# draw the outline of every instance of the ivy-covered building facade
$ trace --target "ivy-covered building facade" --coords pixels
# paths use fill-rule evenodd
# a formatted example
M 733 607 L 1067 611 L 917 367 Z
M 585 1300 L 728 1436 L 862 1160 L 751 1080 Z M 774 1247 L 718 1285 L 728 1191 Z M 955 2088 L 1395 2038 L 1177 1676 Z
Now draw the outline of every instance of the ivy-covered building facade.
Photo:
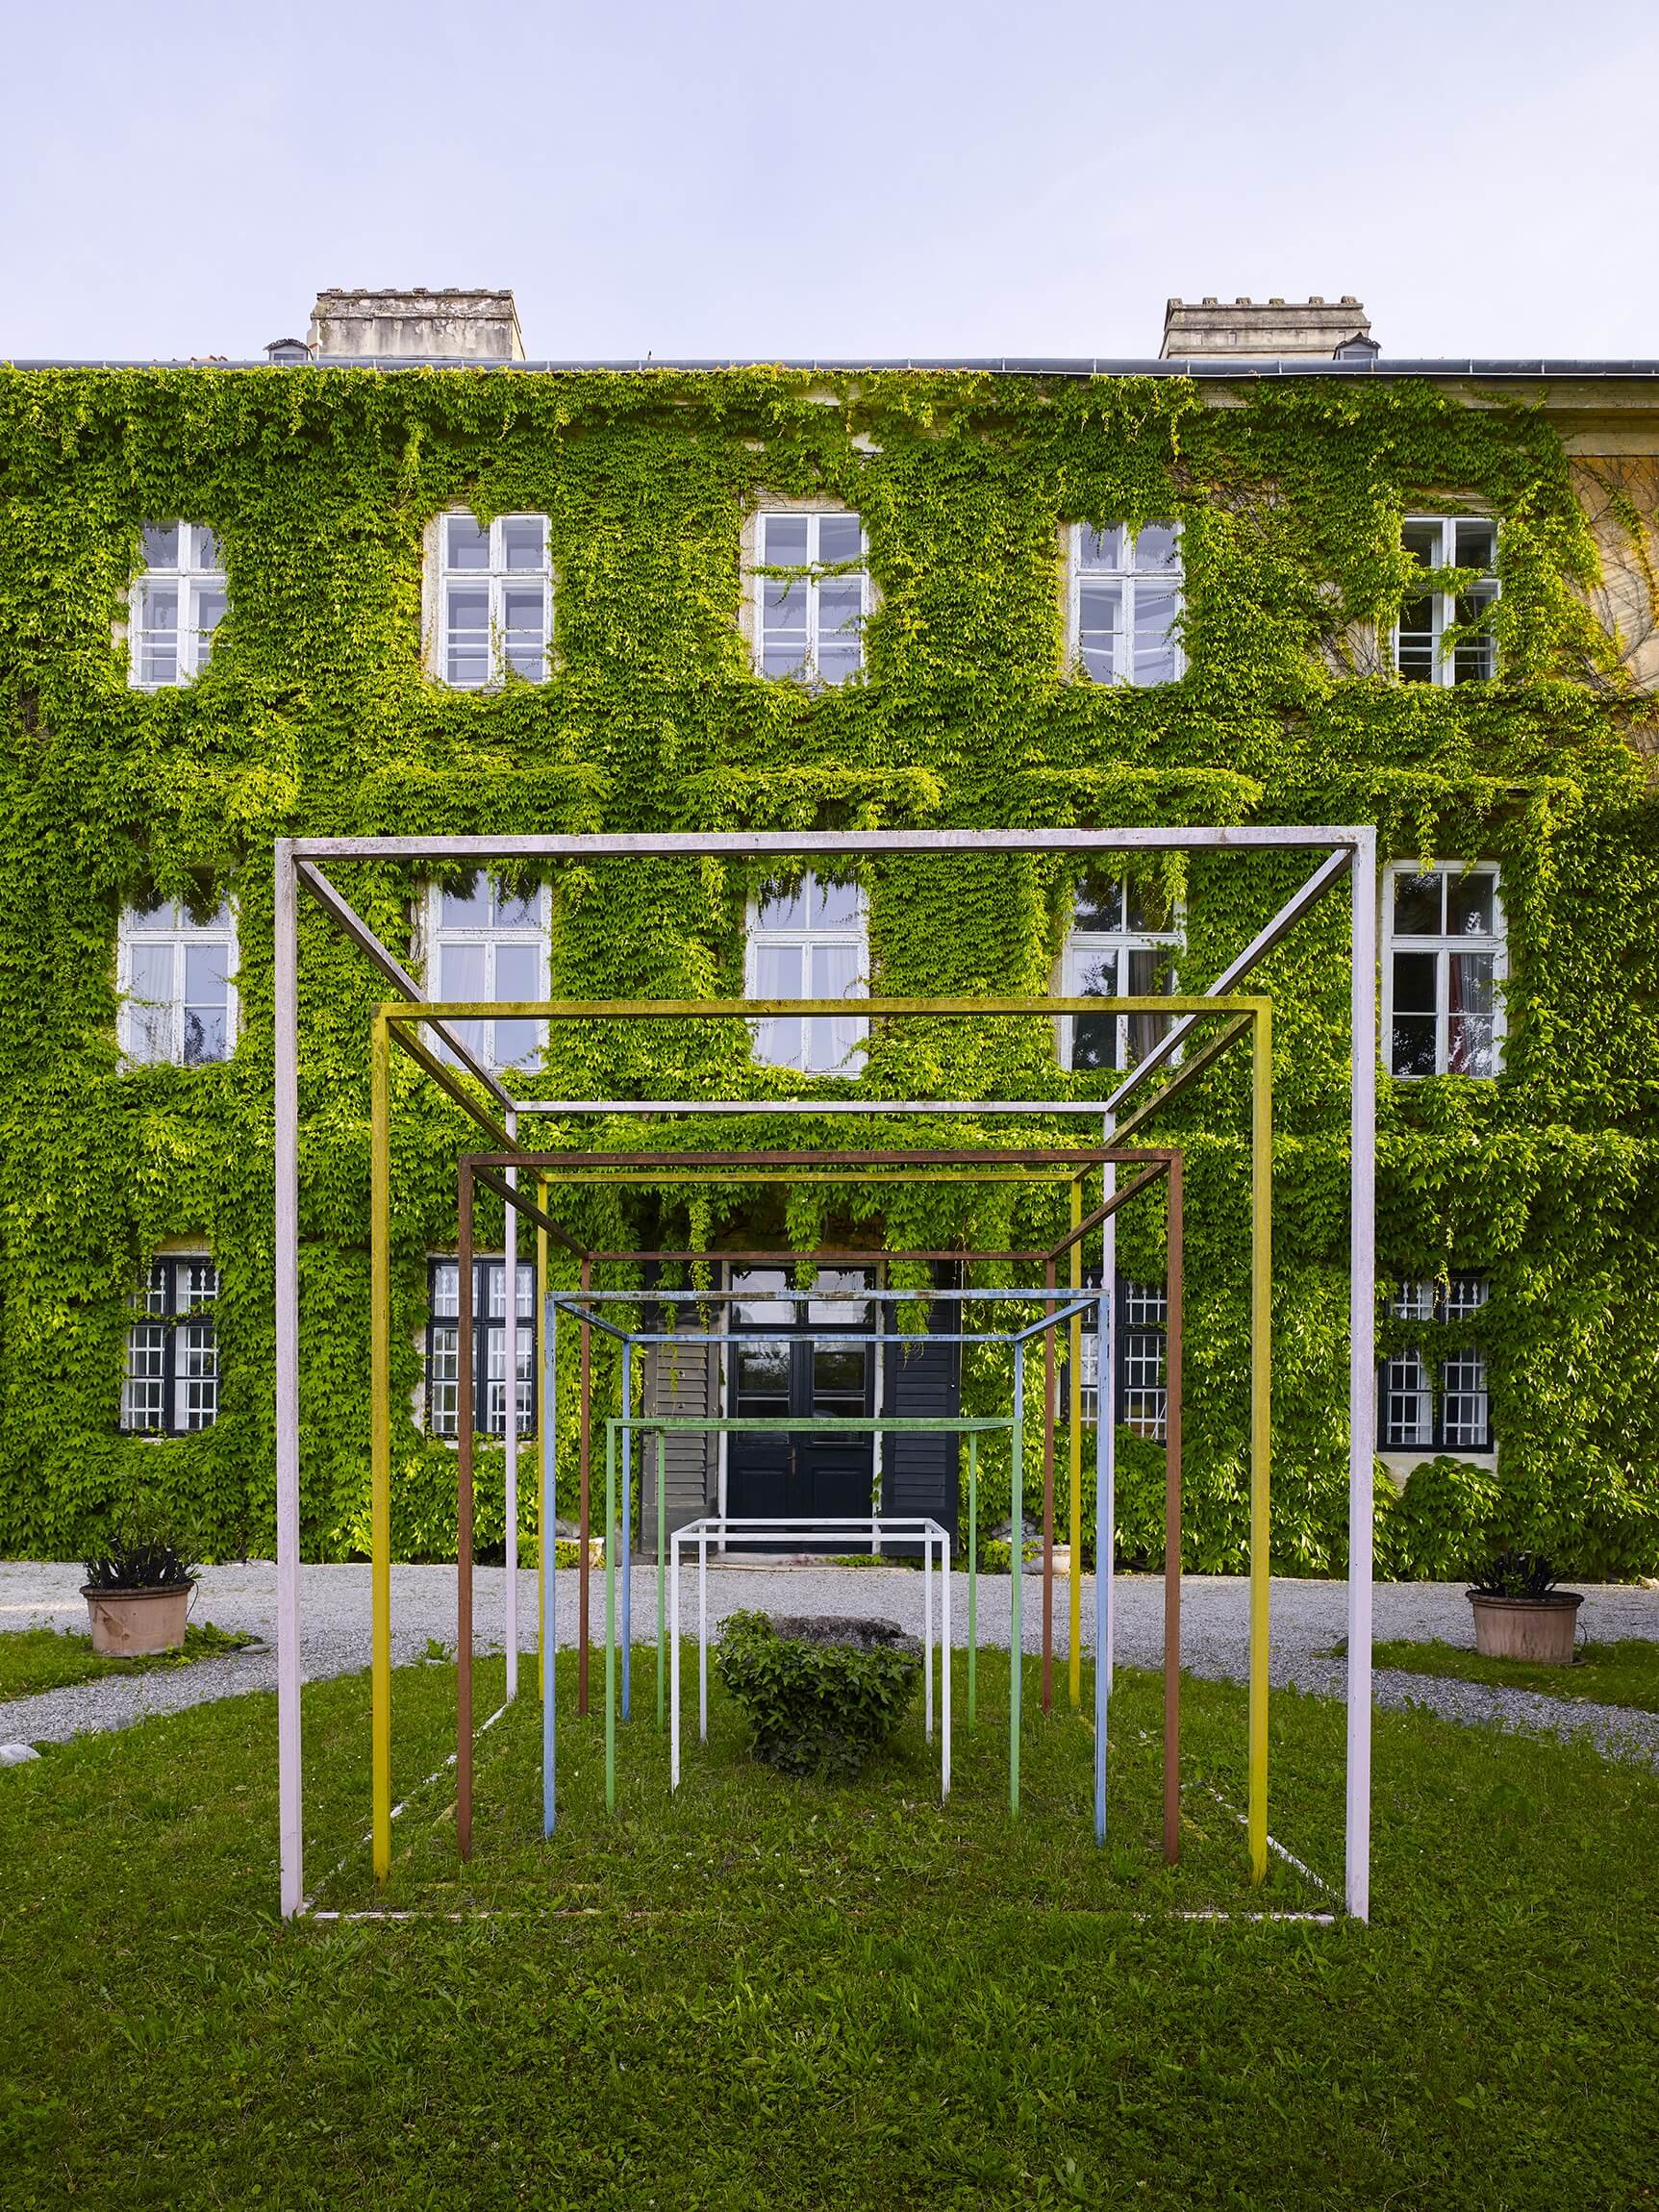
M 1658 814 L 1651 786 L 1659 649 L 1659 366 L 1387 362 L 1355 326 L 1262 356 L 1208 315 L 1202 341 L 1141 364 L 587 365 L 523 363 L 497 295 L 468 295 L 485 360 L 407 359 L 394 301 L 362 316 L 375 359 L 337 351 L 351 297 L 323 294 L 313 337 L 260 364 L 13 365 L 0 371 L 0 711 L 5 719 L 0 937 L 0 1548 L 72 1556 L 97 1518 L 140 1488 L 172 1500 L 215 1557 L 272 1548 L 271 841 L 284 834 L 1374 821 L 1381 832 L 1378 1548 L 1384 1572 L 1454 1575 L 1512 1541 L 1582 1573 L 1659 1570 Z M 500 878 L 354 868 L 349 893 L 437 998 L 845 996 L 845 1018 L 647 1025 L 490 1022 L 471 1041 L 530 1097 L 867 1100 L 859 1114 L 546 1120 L 551 1142 L 681 1148 L 1011 1141 L 1010 1125 L 884 1117 L 891 1098 L 1102 1098 L 1161 1026 L 1113 997 L 1205 987 L 1300 881 L 1295 856 L 1212 854 L 1104 873 L 972 853 L 808 874 L 651 857 Z M 1006 1183 L 878 1191 L 643 1184 L 623 1194 L 553 1183 L 555 1210 L 605 1250 L 697 1250 L 755 1331 L 807 1320 L 813 1344 L 688 1348 L 711 1405 L 799 1416 L 798 1452 L 715 1446 L 676 1470 L 678 1508 L 846 1510 L 877 1481 L 953 1508 L 955 1451 L 810 1456 L 815 1413 L 994 1407 L 1004 1383 L 989 1352 L 869 1355 L 827 1294 L 917 1280 L 885 1251 L 1026 1249 L 1061 1233 L 1063 1195 Z M 1341 906 L 1318 910 L 1268 960 L 1276 1028 L 1273 1557 L 1286 1572 L 1341 1572 L 1345 1544 L 1346 944 Z M 381 990 L 361 957 L 307 917 L 302 1011 L 303 1514 L 310 1556 L 361 1554 L 367 1525 L 367 1016 Z M 508 1386 L 503 1261 L 481 1261 L 474 1343 L 458 1342 L 454 1163 L 466 1124 L 413 1068 L 396 1075 L 394 1538 L 403 1557 L 453 1555 L 456 1375 L 467 1358 L 486 1432 L 538 1418 L 531 1372 Z M 1223 1067 L 1156 1129 L 1187 1149 L 1187 1565 L 1239 1567 L 1247 1521 L 1247 1130 L 1244 1072 Z M 1118 1244 L 1123 1562 L 1159 1558 L 1164 1377 L 1161 1215 L 1125 1214 Z M 890 996 L 1071 992 L 1103 1001 L 1076 1022 L 864 1020 L 869 992 Z M 832 1244 L 862 1256 L 823 1281 L 724 1254 Z M 499 1448 L 483 1454 L 482 1546 L 501 1539 Z M 988 1446 L 986 1527 L 1006 1515 L 1010 1469 Z

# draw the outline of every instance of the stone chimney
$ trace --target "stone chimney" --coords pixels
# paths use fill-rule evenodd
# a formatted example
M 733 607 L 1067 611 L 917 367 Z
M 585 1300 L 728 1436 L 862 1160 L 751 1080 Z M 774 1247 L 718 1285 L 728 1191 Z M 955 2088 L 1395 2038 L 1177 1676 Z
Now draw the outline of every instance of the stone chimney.
M 407 289 L 334 289 L 319 291 L 312 315 L 308 340 L 314 358 L 496 362 L 523 360 L 524 347 L 512 290 L 411 288 Z
M 1274 297 L 1262 304 L 1244 297 L 1225 303 L 1209 296 L 1194 304 L 1171 297 L 1167 304 L 1161 359 L 1194 359 L 1311 357 L 1365 360 L 1381 350 L 1370 337 L 1370 325 L 1360 302 L 1349 294 L 1333 304 L 1317 295 L 1302 304 Z

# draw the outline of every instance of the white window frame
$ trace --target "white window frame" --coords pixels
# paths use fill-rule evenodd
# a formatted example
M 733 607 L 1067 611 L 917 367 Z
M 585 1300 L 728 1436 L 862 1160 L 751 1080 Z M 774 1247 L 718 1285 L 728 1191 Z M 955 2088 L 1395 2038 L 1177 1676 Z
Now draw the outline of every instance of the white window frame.
M 126 1334 L 119 1426 L 122 1435 L 157 1439 L 199 1433 L 215 1422 L 219 1407 L 220 1371 L 215 1306 L 223 1281 L 209 1253 L 200 1249 L 156 1253 L 141 1287 L 128 1299 L 131 1318 Z M 135 1357 L 141 1351 L 161 1353 L 161 1365 L 151 1373 L 134 1373 Z M 134 1395 L 139 1389 L 156 1392 L 155 1420 L 134 1418 L 136 1413 L 149 1413 Z M 206 1269 L 212 1280 L 206 1285 L 190 1283 L 189 1270 Z M 162 1338 L 161 1345 L 137 1344 L 139 1335 Z
M 1435 1009 L 1436 1038 L 1435 1077 L 1455 1074 L 1475 1082 L 1495 1080 L 1502 1072 L 1506 1028 L 1503 988 L 1508 976 L 1507 937 L 1499 866 L 1494 862 L 1435 861 L 1392 863 L 1382 871 L 1379 938 L 1381 956 L 1381 1033 L 1383 1068 L 1393 1080 L 1406 1082 L 1430 1079 L 1425 1075 L 1394 1072 L 1395 961 L 1395 952 L 1433 954 L 1436 961 Z M 1491 936 L 1450 935 L 1444 928 L 1436 934 L 1395 936 L 1394 919 L 1395 883 L 1432 874 L 1442 879 L 1442 923 L 1445 919 L 1445 882 L 1474 875 L 1493 879 L 1493 930 Z M 1449 1068 L 1450 993 L 1448 961 L 1453 953 L 1489 952 L 1494 956 L 1493 1067 L 1490 1076 Z
M 1402 529 L 1422 528 L 1438 531 L 1441 559 L 1428 566 L 1443 570 L 1456 567 L 1457 533 L 1467 525 L 1492 534 L 1495 563 L 1491 569 L 1470 570 L 1470 588 L 1468 592 L 1405 592 L 1401 606 L 1415 596 L 1427 599 L 1430 607 L 1429 667 L 1426 677 L 1405 675 L 1401 668 L 1402 626 L 1396 618 L 1392 634 L 1392 662 L 1397 679 L 1403 682 L 1426 682 L 1430 687 L 1450 688 L 1463 683 L 1493 680 L 1497 671 L 1496 644 L 1489 630 L 1482 633 L 1478 641 L 1485 660 L 1484 667 L 1458 674 L 1457 654 L 1472 650 L 1477 641 L 1471 640 L 1448 654 L 1444 645 L 1446 632 L 1458 621 L 1457 605 L 1460 598 L 1470 598 L 1484 608 L 1495 603 L 1501 592 L 1496 571 L 1498 520 L 1491 515 L 1413 515 L 1402 517 Z
M 1185 906 L 1176 904 L 1168 930 L 1156 931 L 1128 928 L 1130 884 L 1125 876 L 1117 877 L 1123 926 L 1117 931 L 1080 930 L 1074 921 L 1068 931 L 1057 967 L 1057 993 L 1064 997 L 1093 995 L 1080 988 L 1086 962 L 1109 953 L 1115 956 L 1120 989 L 1110 994 L 1101 993 L 1102 1016 L 1109 1014 L 1112 998 L 1131 995 L 1124 987 L 1130 953 L 1172 953 L 1167 988 L 1172 993 L 1178 991 L 1178 960 L 1185 950 Z M 1057 1050 L 1062 1068 L 1073 1069 L 1076 1016 L 1064 1015 L 1056 1019 Z M 1132 1014 L 1118 1015 L 1115 1042 L 1117 1072 L 1127 1071 Z M 1073 914 L 1077 889 L 1073 888 Z
M 866 675 L 865 629 L 872 610 L 872 591 L 868 564 L 868 540 L 860 516 L 849 509 L 829 504 L 805 507 L 778 503 L 761 507 L 753 514 L 749 584 L 751 601 L 752 661 L 755 673 L 767 682 L 796 682 L 811 686 L 835 686 Z M 807 561 L 800 572 L 807 597 L 806 650 L 799 666 L 784 674 L 768 674 L 764 664 L 767 644 L 765 585 L 775 567 L 765 559 L 767 523 L 773 520 L 805 521 L 808 528 Z M 856 569 L 835 563 L 827 572 L 829 580 L 859 585 L 858 666 L 843 678 L 824 677 L 818 667 L 819 623 L 819 588 L 826 575 L 818 561 L 820 526 L 824 519 L 857 522 L 862 565 Z
M 848 924 L 808 923 L 802 926 L 763 925 L 764 903 L 750 902 L 745 940 L 744 989 L 746 997 L 760 997 L 759 956 L 762 947 L 802 950 L 802 972 L 810 979 L 812 950 L 820 947 L 852 948 L 858 956 L 857 977 L 845 995 L 850 1001 L 868 996 L 869 955 L 867 903 L 863 886 L 855 883 L 856 919 Z M 853 1079 L 861 1074 L 868 1034 L 868 1019 L 850 1017 L 805 1018 L 801 1022 L 801 1049 L 798 1058 L 780 1056 L 775 1025 L 787 1017 L 761 1018 L 753 1023 L 753 1058 L 762 1065 L 789 1068 L 806 1075 L 839 1075 Z M 833 1066 L 813 1066 L 831 1041 L 823 1039 L 823 1031 L 844 1019 L 851 1037 L 847 1053 Z M 810 890 L 818 881 L 812 871 L 802 873 L 800 888 L 810 900 Z M 813 995 L 808 991 L 771 995 Z
M 1178 560 L 1173 569 L 1143 570 L 1135 566 L 1134 552 L 1138 538 L 1124 522 L 1107 522 L 1098 531 L 1121 531 L 1121 566 L 1084 567 L 1085 535 L 1096 527 L 1077 520 L 1066 525 L 1068 583 L 1068 660 L 1082 680 L 1111 687 L 1159 688 L 1181 679 L 1189 666 L 1178 627 L 1185 612 L 1185 571 L 1181 552 L 1184 528 L 1179 518 L 1158 518 L 1158 524 L 1173 531 Z M 1122 591 L 1123 626 L 1119 636 L 1124 665 L 1108 675 L 1097 675 L 1087 667 L 1082 622 L 1082 593 L 1086 584 L 1117 585 Z M 1137 664 L 1136 600 L 1142 586 L 1154 586 L 1172 594 L 1176 605 L 1168 638 L 1172 658 L 1170 674 L 1144 687 Z
M 550 681 L 553 667 L 554 582 L 550 549 L 550 517 L 544 514 L 522 510 L 500 515 L 485 526 L 469 509 L 459 505 L 436 515 L 430 528 L 427 562 L 428 596 L 429 673 L 453 690 L 471 691 L 495 690 L 507 681 L 506 592 L 540 588 L 542 623 L 541 667 L 539 674 L 515 671 L 515 680 L 540 685 Z M 488 599 L 487 672 L 475 681 L 451 674 L 451 634 L 448 616 L 450 584 L 486 591 Z M 488 537 L 488 566 L 481 568 L 450 568 L 448 550 L 448 526 L 451 518 L 469 520 Z M 541 556 L 540 568 L 508 568 L 506 562 L 505 525 L 527 522 L 540 525 Z
M 214 635 L 228 607 L 228 581 L 218 551 L 216 533 L 208 525 L 182 521 L 147 527 L 176 530 L 178 558 L 172 566 L 144 566 L 135 574 L 128 591 L 129 687 L 150 692 L 187 685 L 204 670 L 212 655 Z M 147 618 L 151 593 L 161 588 L 175 591 L 178 620 L 174 636 L 174 672 L 167 676 L 152 676 L 142 673 L 149 641 L 158 635 Z M 208 591 L 217 592 L 226 601 L 213 624 L 203 631 L 200 620 L 200 598 Z M 214 560 L 204 563 L 200 557 L 206 547 L 212 547 Z
M 239 916 L 235 901 L 226 899 L 208 923 L 196 924 L 182 902 L 172 901 L 168 925 L 139 929 L 134 925 L 139 910 L 130 903 L 122 908 L 117 932 L 118 1043 L 129 1067 L 170 1065 L 195 1067 L 220 1065 L 234 1056 L 239 1031 Z M 189 1008 L 186 979 L 187 947 L 218 944 L 226 949 L 226 1040 L 224 1055 L 188 1061 L 186 1054 L 186 1024 Z M 139 945 L 168 945 L 172 955 L 172 979 L 167 998 L 139 1000 L 134 995 L 134 950 Z M 167 1049 L 160 1054 L 142 1052 L 146 1027 L 139 1006 L 166 1008 Z
M 544 882 L 536 887 L 539 920 L 534 924 L 462 924 L 443 920 L 444 887 L 433 882 L 426 887 L 423 904 L 423 961 L 427 1000 L 438 1004 L 447 995 L 441 988 L 442 948 L 447 944 L 483 946 L 485 958 L 485 988 L 477 994 L 480 1002 L 496 998 L 497 952 L 503 944 L 535 946 L 540 953 L 540 987 L 535 998 L 550 997 L 551 942 L 551 886 Z M 504 1062 L 496 1056 L 497 1022 L 490 1018 L 477 1022 L 460 1021 L 453 1025 L 477 1057 L 494 1072 L 533 1069 L 546 1052 L 547 1022 L 535 1022 L 536 1043 L 532 1059 Z M 487 870 L 480 870 L 478 880 L 489 880 L 492 893 L 498 888 Z

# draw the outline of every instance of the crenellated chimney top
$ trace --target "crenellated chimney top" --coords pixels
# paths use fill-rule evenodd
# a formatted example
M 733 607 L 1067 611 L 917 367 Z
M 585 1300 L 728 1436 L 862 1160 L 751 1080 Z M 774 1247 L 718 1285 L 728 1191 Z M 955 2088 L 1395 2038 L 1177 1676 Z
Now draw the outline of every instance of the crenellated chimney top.
M 1262 304 L 1244 296 L 1224 304 L 1215 295 L 1205 295 L 1197 305 L 1171 297 L 1167 304 L 1161 359 L 1267 358 L 1306 357 L 1359 359 L 1373 357 L 1379 351 L 1361 303 L 1351 294 L 1331 305 L 1321 295 L 1311 295 L 1304 305 L 1274 297 Z

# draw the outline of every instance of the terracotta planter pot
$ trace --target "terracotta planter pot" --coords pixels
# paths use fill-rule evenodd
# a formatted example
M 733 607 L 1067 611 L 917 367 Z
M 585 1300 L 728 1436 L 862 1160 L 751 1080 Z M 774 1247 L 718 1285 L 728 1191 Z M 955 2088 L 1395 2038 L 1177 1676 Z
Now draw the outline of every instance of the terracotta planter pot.
M 1541 1597 L 1509 1598 L 1470 1593 L 1469 1597 L 1473 1612 L 1477 1653 L 1483 1656 L 1521 1660 L 1539 1664 L 1567 1665 L 1572 1662 L 1577 1610 L 1582 1602 L 1581 1595 L 1556 1592 Z
M 88 1605 L 94 1652 L 116 1657 L 159 1653 L 183 1647 L 188 1615 L 193 1591 L 191 1586 L 146 1590 L 108 1591 L 83 1586 L 82 1594 Z

